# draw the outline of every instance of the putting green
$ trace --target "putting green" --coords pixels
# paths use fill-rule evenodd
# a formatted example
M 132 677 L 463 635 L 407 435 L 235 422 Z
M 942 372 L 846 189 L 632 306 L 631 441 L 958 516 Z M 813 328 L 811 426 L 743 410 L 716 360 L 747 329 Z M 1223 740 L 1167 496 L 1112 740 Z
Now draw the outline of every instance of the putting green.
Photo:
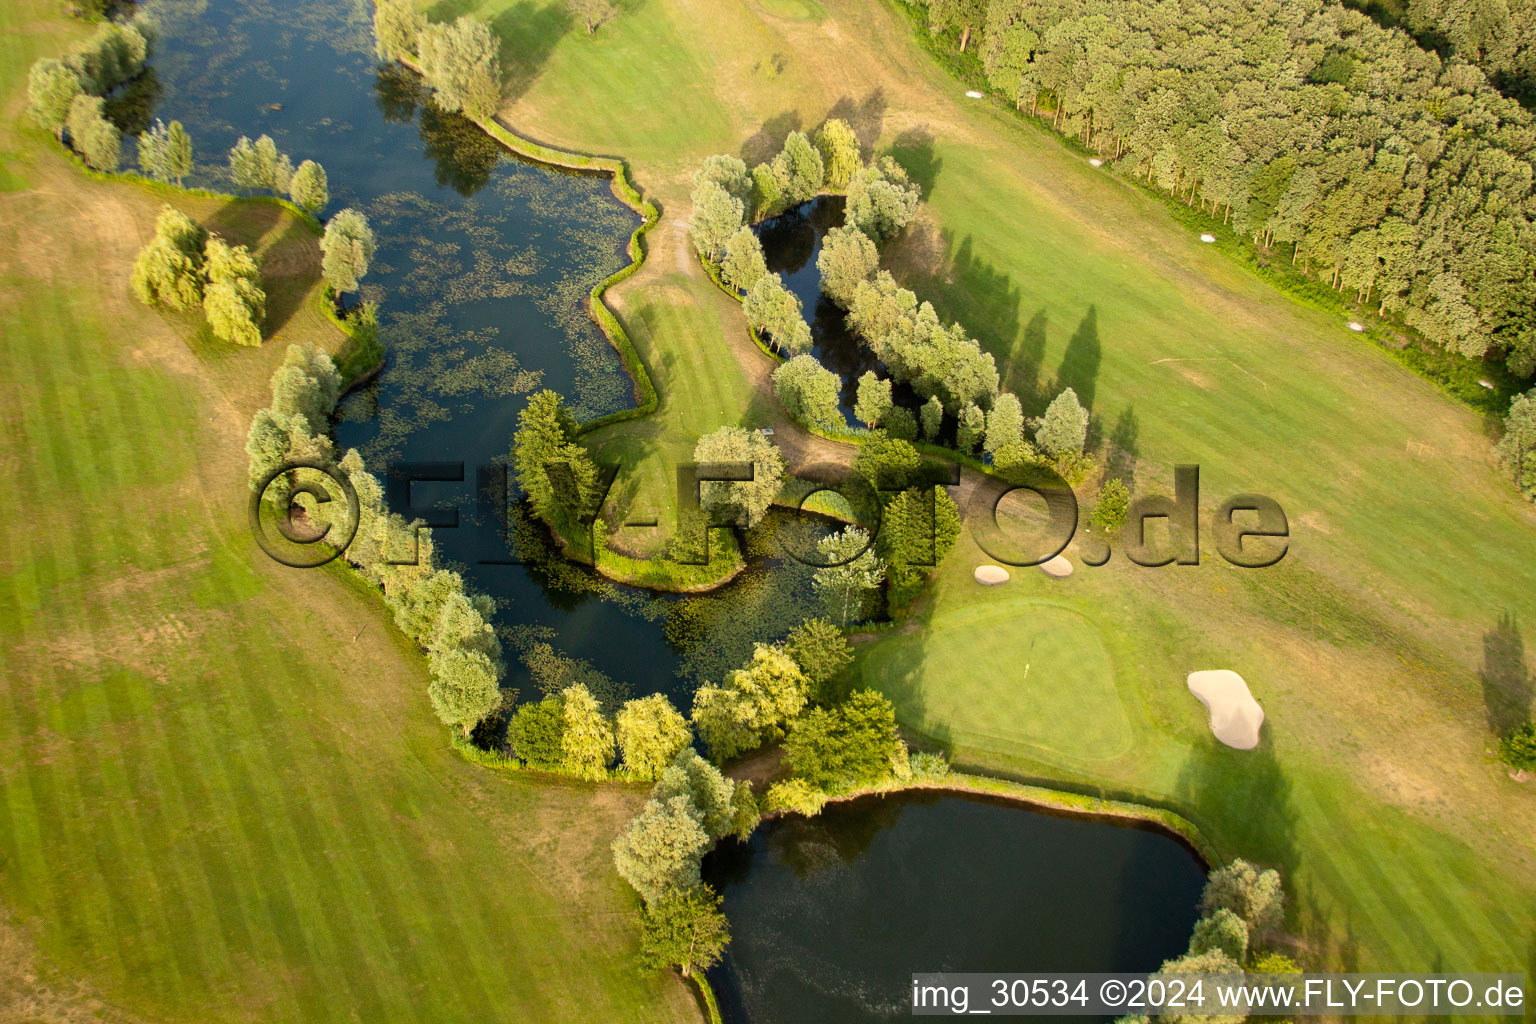
M 924 631 L 877 647 L 861 664 L 863 684 L 883 691 L 897 704 L 902 720 L 931 735 L 941 735 L 959 748 L 969 745 L 1021 747 L 1020 754 L 1094 762 L 1125 754 L 1134 736 L 1116 689 L 1113 663 L 1095 627 L 1081 615 L 1040 599 L 1018 597 L 971 606 L 936 616 Z

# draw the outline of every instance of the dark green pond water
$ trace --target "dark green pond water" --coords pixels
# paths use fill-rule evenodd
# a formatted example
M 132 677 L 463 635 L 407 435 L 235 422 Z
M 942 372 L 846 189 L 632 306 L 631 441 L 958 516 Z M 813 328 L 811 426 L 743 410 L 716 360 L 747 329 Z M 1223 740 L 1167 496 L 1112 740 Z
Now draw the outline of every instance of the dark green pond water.
M 747 844 L 729 842 L 706 859 L 705 876 L 721 893 L 734 932 L 727 959 L 709 974 L 728 1024 L 860 1023 L 909 1018 L 911 975 L 916 972 L 1149 971 L 1186 948 L 1204 878 L 1203 866 L 1183 844 L 1160 832 L 1035 812 L 986 798 L 914 793 L 831 806 L 815 819 L 789 817 L 766 823 Z
M 162 33 L 151 77 L 136 90 L 137 116 L 180 120 L 192 131 L 202 166 L 193 183 L 228 190 L 223 155 L 240 135 L 270 134 L 294 160 L 318 159 L 328 171 L 333 198 L 326 214 L 350 205 L 367 213 L 381 242 L 364 294 L 381 302 L 391 361 L 379 379 L 344 402 L 336 432 L 341 448 L 358 447 L 381 478 L 391 461 L 465 463 L 465 481 L 416 485 L 414 506 L 459 509 L 459 527 L 436 530 L 439 551 L 478 588 L 498 598 L 500 625 L 589 660 L 636 693 L 666 691 L 686 710 L 694 684 L 742 663 L 754 640 L 773 640 L 816 610 L 807 568 L 761 558 L 741 582 L 706 600 L 674 601 L 607 584 L 572 587 L 528 566 L 492 564 L 510 556 L 493 506 L 478 503 L 477 467 L 503 460 L 528 392 L 546 386 L 562 391 L 585 418 L 632 404 L 631 381 L 580 305 L 591 285 L 624 264 L 623 244 L 637 221 L 600 180 L 520 163 L 465 123 L 424 106 L 413 76 L 376 65 L 369 0 L 158 0 Z M 853 1021 L 898 1016 L 912 970 L 1145 969 L 1183 947 L 1201 877 L 1190 854 L 1162 836 L 958 798 L 913 797 L 835 807 L 815 822 L 779 821 L 762 829 L 749 846 L 721 850 L 707 867 L 725 895 L 736 938 L 731 959 L 715 974 L 731 1021 Z M 764 227 L 771 265 L 784 270 L 809 309 L 817 309 L 814 258 L 821 235 L 841 217 L 835 203 L 821 202 Z M 865 369 L 857 345 L 834 336 L 842 314 L 817 315 L 821 357 L 851 381 Z M 515 663 L 508 681 L 528 695 L 530 682 Z
M 816 263 L 826 232 L 843 224 L 844 199 L 840 196 L 820 196 L 758 224 L 755 229 L 762 245 L 768 270 L 780 274 L 787 289 L 801 301 L 803 311 L 812 332 L 812 354 L 843 381 L 839 404 L 849 427 L 863 427 L 853 414 L 857 396 L 857 379 L 871 370 L 880 378 L 890 378 L 890 373 L 847 326 L 845 312 L 820 293 L 820 273 Z M 922 400 L 907 384 L 897 382 L 893 388 L 893 401 L 916 412 Z

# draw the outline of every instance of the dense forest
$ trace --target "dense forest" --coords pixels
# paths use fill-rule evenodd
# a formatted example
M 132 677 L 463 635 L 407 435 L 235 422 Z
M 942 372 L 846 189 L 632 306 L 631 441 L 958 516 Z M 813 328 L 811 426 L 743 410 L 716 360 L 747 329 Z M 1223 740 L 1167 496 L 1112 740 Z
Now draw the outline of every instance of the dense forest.
M 1536 103 L 1536 0 L 1409 0 L 1405 5 L 1399 1 L 1400 14 L 1396 21 L 1409 30 L 1425 46 L 1447 55 L 1453 54 L 1479 66 L 1499 89 L 1529 106 Z
M 1212 0 L 1196 5 L 1167 0 L 917 0 L 934 32 L 952 32 L 960 47 L 980 58 L 989 82 L 1022 110 L 1037 113 L 1125 171 L 1216 213 L 1239 231 L 1385 314 L 1401 318 L 1437 344 L 1467 356 L 1501 358 L 1522 377 L 1536 368 L 1536 195 L 1532 163 L 1536 124 L 1527 110 L 1495 88 L 1484 71 L 1457 56 L 1443 59 L 1410 37 L 1330 0 Z

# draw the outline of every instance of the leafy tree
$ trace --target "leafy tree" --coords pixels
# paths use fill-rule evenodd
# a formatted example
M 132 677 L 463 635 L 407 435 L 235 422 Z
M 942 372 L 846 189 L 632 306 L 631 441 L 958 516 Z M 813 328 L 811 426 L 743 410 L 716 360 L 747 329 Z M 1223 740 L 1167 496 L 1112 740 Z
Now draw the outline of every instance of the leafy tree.
M 304 417 L 311 433 L 324 433 L 340 395 L 341 379 L 333 361 L 328 354 L 312 346 L 290 345 L 285 354 L 283 363 L 271 376 L 272 410 L 282 415 L 300 415 Z
M 1186 955 L 1163 963 L 1159 973 L 1168 974 L 1212 974 L 1238 976 L 1244 974 L 1241 965 L 1219 949 L 1212 949 L 1202 953 Z M 1245 1014 L 1197 1014 L 1165 1013 L 1158 1016 L 1158 1021 L 1168 1024 L 1242 1024 L 1247 1019 Z
M 77 145 L 86 163 L 96 171 L 111 172 L 118 169 L 121 158 L 121 134 L 117 127 L 105 118 L 98 118 L 87 123 L 82 135 L 78 137 Z
M 782 188 L 783 199 L 791 205 L 811 199 L 821 191 L 825 180 L 822 156 L 804 133 L 796 131 L 789 134 L 781 151 L 772 163 L 772 169 Z
M 700 483 L 700 505 L 718 521 L 728 521 L 749 529 L 759 524 L 780 489 L 784 471 L 784 460 L 777 448 L 762 434 L 737 427 L 725 426 L 701 438 L 695 446 L 694 461 L 700 464 L 752 464 L 755 477 L 749 481 L 704 481 Z
M 986 431 L 984 447 L 987 452 L 996 453 L 1006 445 L 1021 441 L 1023 437 L 1023 417 L 1021 405 L 1017 397 L 1011 393 L 1004 393 L 999 395 L 986 417 Z
M 1528 721 L 1501 741 L 1499 751 L 1500 761 L 1519 771 L 1536 771 L 1536 725 Z
M 928 0 L 928 16 L 930 29 L 935 32 L 942 32 L 953 28 L 960 30 L 960 50 L 965 51 L 972 33 L 983 25 L 986 17 L 987 4 L 982 0 Z
M 201 305 L 203 296 L 204 249 L 207 241 L 207 233 L 183 213 L 167 205 L 163 207 L 157 218 L 155 237 L 136 257 L 131 279 L 131 284 L 136 296 L 147 305 L 163 305 L 176 310 L 187 310 Z
M 902 166 L 888 156 L 858 171 L 848 183 L 845 222 L 878 242 L 892 237 L 901 231 L 914 216 L 920 199 L 920 189 L 911 181 Z
M 800 299 L 785 288 L 780 275 L 774 273 L 761 276 L 744 299 L 744 312 L 749 324 L 753 329 L 770 337 L 777 348 L 792 355 L 804 352 L 812 346 L 812 337 L 810 329 L 804 318 Z
M 402 633 L 417 643 L 425 646 L 434 643 L 443 609 L 454 599 L 464 595 L 463 578 L 455 571 L 435 568 L 426 573 L 392 578 L 386 587 L 385 602 L 392 612 L 397 626 Z
M 852 650 L 841 629 L 825 618 L 812 618 L 805 621 L 791 631 L 785 643 L 785 652 L 795 661 L 809 681 L 818 699 L 825 703 L 829 685 L 853 660 Z
M 760 279 L 768 273 L 761 243 L 757 235 L 751 228 L 744 225 L 731 235 L 726 244 L 720 269 L 723 281 L 738 292 L 750 292 Z
M 957 436 L 956 447 L 963 453 L 969 454 L 974 451 L 985 435 L 986 416 L 975 403 L 967 403 L 960 413 L 957 426 Z
M 727 243 L 743 225 L 744 207 L 741 200 L 731 195 L 722 185 L 712 180 L 706 180 L 694 189 L 692 195 L 694 206 L 690 219 L 690 233 L 699 256 L 708 264 L 715 265 L 724 254 Z
M 588 515 L 595 515 L 598 471 L 586 449 L 576 441 L 576 421 L 560 395 L 546 389 L 533 395 L 519 417 L 519 427 L 514 438 L 512 461 L 519 484 L 537 514 L 548 523 L 559 526 L 583 521 Z M 570 492 L 556 488 L 557 480 L 550 477 L 562 465 L 568 469 L 576 490 Z
M 563 700 L 557 695 L 550 695 L 537 702 L 524 704 L 518 708 L 508 725 L 508 736 L 512 752 L 531 767 L 549 770 L 560 767 L 564 760 L 563 734 L 564 730 Z
M 885 565 L 876 555 L 869 535 L 859 527 L 849 526 L 840 532 L 824 538 L 818 546 L 829 564 L 817 569 L 813 577 L 813 588 L 835 607 L 840 607 L 842 625 L 846 628 L 849 612 L 856 610 L 867 592 L 879 587 L 885 579 Z
M 860 164 L 861 148 L 855 132 L 846 121 L 834 118 L 826 121 L 818 130 L 815 137 L 816 147 L 822 159 L 827 187 L 834 190 L 845 189 Z
M 698 819 L 712 843 L 731 832 L 733 825 L 733 802 L 735 790 L 731 782 L 725 778 L 717 767 L 704 759 L 689 745 L 676 754 L 672 763 L 663 772 L 651 795 L 652 799 L 664 803 L 679 795 L 686 796 L 698 813 Z
M 242 136 L 230 151 L 228 158 L 231 176 L 237 187 L 254 190 L 266 190 L 279 194 L 287 192 L 294 170 L 290 158 L 278 150 L 275 142 L 269 135 L 262 135 L 254 143 L 247 137 Z
M 616 735 L 623 767 L 638 778 L 657 779 L 668 765 L 692 741 L 692 734 L 687 721 L 662 694 L 652 694 L 643 698 L 627 701 L 616 716 Z
M 851 303 L 859 285 L 871 279 L 879 269 L 879 253 L 873 241 L 854 227 L 835 227 L 828 231 L 817 259 L 822 291 L 839 306 L 846 309 Z
M 843 792 L 880 782 L 896 774 L 908 774 L 907 750 L 897 733 L 893 708 L 888 700 L 873 690 L 855 691 L 846 701 L 830 709 L 813 708 L 801 715 L 784 743 L 785 759 L 796 775 L 815 787 L 829 793 Z
M 1089 416 L 1080 403 L 1074 390 L 1068 387 L 1051 402 L 1035 432 L 1035 440 L 1039 448 L 1053 458 L 1080 454 L 1086 441 Z
M 893 407 L 892 384 L 890 380 L 878 378 L 873 371 L 866 371 L 858 380 L 856 401 L 854 411 L 855 416 L 869 428 L 874 429 L 882 423 Z
M 786 361 L 773 371 L 772 378 L 775 394 L 794 419 L 820 429 L 830 429 L 844 423 L 840 405 L 841 382 L 835 374 L 828 370 L 811 354 L 800 354 Z
M 909 441 L 888 436 L 876 436 L 860 446 L 854 460 L 854 469 L 878 491 L 888 491 L 915 485 L 917 470 L 921 467 L 922 456 Z
M 642 909 L 641 956 L 646 965 L 655 969 L 677 969 L 685 977 L 707 970 L 718 963 L 730 938 L 728 921 L 720 909 L 720 899 L 707 885 L 692 889 L 665 893 Z
M 335 214 L 328 223 L 320 244 L 322 252 L 322 271 L 328 283 L 337 295 L 357 291 L 361 280 L 366 276 L 375 248 L 375 237 L 365 215 L 349 207 Z
M 217 236 L 210 236 L 206 244 L 204 264 L 207 282 L 203 295 L 204 313 L 215 336 L 241 345 L 259 346 L 262 340 L 260 324 L 265 315 L 265 294 L 261 287 L 257 262 L 246 246 L 229 246 Z
M 392 61 L 415 53 L 421 33 L 426 27 L 425 14 L 418 10 L 412 0 L 377 0 L 374 17 L 377 56 L 383 61 Z
M 1126 485 L 1120 478 L 1111 478 L 1105 482 L 1100 491 L 1090 518 L 1091 526 L 1106 534 L 1114 534 L 1124 526 L 1128 515 L 1130 496 Z
M 424 78 L 433 89 L 435 101 L 440 108 L 449 112 L 461 112 L 472 119 L 485 120 L 491 117 L 500 105 L 502 77 L 495 38 L 486 24 L 472 17 L 462 16 L 451 23 L 430 23 L 423 28 L 418 37 L 419 56 Z
M 63 62 L 49 58 L 40 58 L 30 68 L 28 82 L 29 113 L 38 124 L 61 137 L 74 100 L 82 91 L 78 75 Z
M 750 207 L 755 217 L 760 218 L 772 217 L 783 211 L 787 204 L 785 198 L 783 185 L 772 167 L 765 162 L 755 166 L 751 171 L 752 190 Z
M 696 192 L 708 181 L 716 184 L 746 207 L 750 203 L 752 192 L 752 177 L 743 161 L 736 157 L 725 154 L 708 156 L 693 177 L 693 187 Z
M 165 182 L 175 182 L 179 188 L 185 177 L 193 168 L 193 148 L 190 136 L 180 121 L 172 121 L 169 126 L 157 120 L 153 127 L 139 136 L 138 145 L 138 159 L 141 170 L 150 177 Z
M 84 92 L 103 97 L 142 72 L 150 51 L 149 39 L 141 29 L 145 22 L 107 22 L 101 24 L 91 38 L 66 55 L 64 62 L 76 75 Z
M 694 890 L 702 884 L 699 870 L 701 857 L 710 847 L 711 841 L 700 823 L 697 810 L 686 795 L 677 795 L 664 802 L 651 799 L 612 845 L 615 866 L 620 874 L 636 891 L 649 907 L 671 894 Z
M 942 486 L 929 488 L 912 487 L 898 493 L 886 502 L 876 545 L 877 554 L 886 562 L 889 581 L 889 604 L 893 614 L 903 611 L 918 594 L 928 576 L 951 550 L 960 532 L 960 519 L 958 507 Z
M 1213 950 L 1222 952 L 1238 964 L 1246 959 L 1249 939 L 1248 928 L 1244 921 L 1229 909 L 1222 908 L 1207 916 L 1201 918 L 1195 925 L 1188 952 L 1197 955 Z
M 944 413 L 944 407 L 938 396 L 934 395 L 920 408 L 920 419 L 922 435 L 925 439 L 933 440 L 937 438 L 942 429 Z
M 563 765 L 566 769 L 588 777 L 600 778 L 604 775 L 615 754 L 614 729 L 603 714 L 600 706 L 583 685 L 568 687 L 562 694 L 563 729 L 561 739 Z
M 485 654 L 475 651 L 453 649 L 432 656 L 429 662 L 431 677 L 428 687 L 428 696 L 435 713 L 444 724 L 458 728 L 467 739 L 474 726 L 498 707 L 501 699 L 498 668 Z
M 918 424 L 916 418 L 910 410 L 902 406 L 893 405 L 883 418 L 883 426 L 891 437 L 901 440 L 910 441 L 916 440 L 918 436 Z
M 797 715 L 808 699 L 809 682 L 792 659 L 782 651 L 756 644 L 752 660 L 745 668 L 729 673 L 723 686 L 704 685 L 695 693 L 692 720 L 696 731 L 705 744 L 712 760 L 718 763 L 781 737 L 785 725 Z
M 1200 905 L 1202 915 L 1210 915 L 1221 909 L 1230 910 L 1244 921 L 1254 939 L 1262 939 L 1279 930 L 1284 920 L 1284 895 L 1279 874 L 1274 869 L 1261 870 L 1244 859 L 1235 859 L 1229 864 L 1211 873 L 1208 878 Z
M 1504 434 L 1494 450 L 1500 462 L 1515 482 L 1517 487 L 1528 499 L 1536 501 L 1536 388 L 1513 399 L 1504 422 Z
M 302 209 L 311 214 L 318 214 L 329 201 L 329 196 L 327 175 L 320 164 L 312 160 L 304 160 L 294 172 L 289 184 L 289 194 L 292 201 Z
M 761 808 L 754 794 L 751 783 L 746 780 L 736 780 L 731 802 L 732 814 L 730 834 L 742 841 L 749 839 L 761 819 Z

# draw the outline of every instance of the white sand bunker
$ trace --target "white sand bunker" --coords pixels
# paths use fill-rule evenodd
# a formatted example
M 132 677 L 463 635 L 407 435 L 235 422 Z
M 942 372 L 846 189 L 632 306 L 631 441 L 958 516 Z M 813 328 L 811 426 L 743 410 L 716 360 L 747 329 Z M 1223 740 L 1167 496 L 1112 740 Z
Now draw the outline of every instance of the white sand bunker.
M 990 586 L 1000 585 L 1009 581 L 1010 575 L 1007 570 L 999 566 L 990 564 L 978 566 L 974 572 L 974 578 L 980 584 Z
M 1058 555 L 1040 565 L 1042 571 L 1055 578 L 1064 578 L 1070 576 L 1074 570 L 1073 564 L 1063 556 Z
M 1208 233 L 1202 233 L 1200 236 L 1200 241 L 1204 243 L 1209 244 L 1216 242 L 1217 238 L 1213 235 Z
M 1092 167 L 1099 168 L 1103 166 L 1104 161 L 1102 159 L 1094 157 L 1096 158 L 1090 158 L 1089 162 Z
M 1358 333 L 1362 332 L 1366 329 L 1362 323 L 1355 321 L 1351 321 L 1346 325 L 1350 331 Z
M 1237 749 L 1250 750 L 1258 745 L 1261 727 L 1265 717 L 1263 709 L 1253 697 L 1244 679 L 1238 673 L 1228 670 L 1210 670 L 1191 673 L 1188 677 L 1188 689 L 1209 709 L 1210 727 L 1214 735 L 1224 744 Z

